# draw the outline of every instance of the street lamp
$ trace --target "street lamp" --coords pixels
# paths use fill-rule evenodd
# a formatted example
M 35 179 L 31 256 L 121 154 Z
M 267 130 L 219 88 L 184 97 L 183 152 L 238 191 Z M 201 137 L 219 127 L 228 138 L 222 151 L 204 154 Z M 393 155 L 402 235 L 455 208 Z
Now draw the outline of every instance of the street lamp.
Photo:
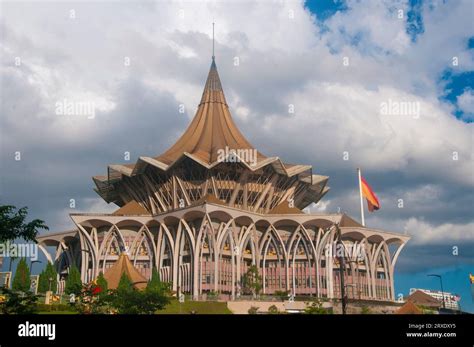
M 341 248 L 342 246 L 342 256 L 341 256 L 339 261 L 340 269 L 340 278 L 341 298 L 342 314 L 346 315 L 346 303 L 345 286 L 344 279 L 345 269 L 345 265 L 344 246 L 342 242 L 342 236 L 340 228 L 338 223 L 335 223 L 334 225 L 336 229 L 337 237 L 337 243 Z M 338 249 L 335 250 L 338 251 Z
M 350 264 L 356 264 L 356 278 L 357 282 L 355 283 L 350 284 L 346 284 L 346 287 L 350 287 L 355 288 L 356 292 L 358 291 L 359 301 L 361 298 L 361 292 L 359 280 L 359 261 L 357 260 L 348 260 L 347 263 L 349 263 L 351 272 L 353 273 L 353 265 Z M 353 298 L 355 298 L 354 293 L 354 288 L 352 291 Z M 354 278 L 352 275 L 352 282 L 354 282 Z
M 11 256 L 10 259 L 9 268 L 9 272 L 12 272 L 12 265 L 13 261 L 15 261 L 18 257 Z
M 441 287 L 442 301 L 444 310 L 446 308 L 445 301 L 445 299 L 443 287 L 442 276 L 437 274 L 429 274 L 426 276 L 431 277 L 435 277 L 439 278 Z

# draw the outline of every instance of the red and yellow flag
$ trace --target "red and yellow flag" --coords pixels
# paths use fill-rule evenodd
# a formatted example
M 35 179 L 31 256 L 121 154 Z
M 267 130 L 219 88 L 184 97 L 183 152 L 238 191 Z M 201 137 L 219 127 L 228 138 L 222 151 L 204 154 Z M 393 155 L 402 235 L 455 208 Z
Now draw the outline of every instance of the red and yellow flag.
M 368 209 L 371 212 L 380 208 L 380 204 L 375 194 L 371 188 L 363 177 L 361 177 L 361 182 L 362 192 L 363 196 L 367 199 Z

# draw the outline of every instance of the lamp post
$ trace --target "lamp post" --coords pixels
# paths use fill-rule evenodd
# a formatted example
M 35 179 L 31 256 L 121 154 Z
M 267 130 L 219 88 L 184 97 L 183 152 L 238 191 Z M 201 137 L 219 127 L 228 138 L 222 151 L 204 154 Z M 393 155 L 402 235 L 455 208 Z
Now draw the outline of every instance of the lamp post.
M 345 265 L 344 246 L 342 242 L 342 236 L 340 228 L 338 223 L 335 223 L 334 225 L 336 229 L 337 236 L 338 242 L 337 240 L 338 247 L 342 247 L 342 252 L 343 252 L 341 257 L 339 257 L 340 273 L 340 278 L 341 298 L 342 314 L 346 315 L 346 305 L 345 284 L 344 279 L 345 269 Z M 336 253 L 340 250 L 336 249 Z
M 431 277 L 435 277 L 439 278 L 441 287 L 442 301 L 444 310 L 446 308 L 445 301 L 445 299 L 443 287 L 442 276 L 437 274 L 429 274 L 426 276 Z
M 19 257 L 12 257 L 14 256 L 10 257 L 9 270 L 9 272 L 12 272 L 12 265 L 13 261 L 14 261 Z
M 357 270 L 356 277 L 356 283 L 346 284 L 346 287 L 350 287 L 355 288 L 356 292 L 357 290 L 359 294 L 359 301 L 361 298 L 361 291 L 359 287 L 359 267 L 358 260 L 348 260 L 347 263 L 349 263 L 350 269 L 350 270 L 352 273 L 352 282 L 354 282 L 353 269 L 353 265 L 351 264 L 356 264 L 356 272 Z M 355 297 L 354 292 L 354 288 L 352 291 L 352 298 L 354 299 Z

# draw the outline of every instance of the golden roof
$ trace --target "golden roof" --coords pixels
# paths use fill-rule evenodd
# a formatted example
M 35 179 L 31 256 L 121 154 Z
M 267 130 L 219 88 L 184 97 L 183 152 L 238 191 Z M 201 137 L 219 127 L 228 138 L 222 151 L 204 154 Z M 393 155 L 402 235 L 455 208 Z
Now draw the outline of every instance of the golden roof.
M 116 215 L 145 215 L 149 214 L 149 212 L 137 202 L 134 200 L 132 200 L 111 214 Z
M 135 164 L 126 164 L 108 165 L 108 176 L 98 176 L 92 177 L 98 186 L 123 175 L 130 177 L 142 172 L 148 164 L 161 170 L 166 171 L 185 157 L 190 158 L 205 167 L 210 168 L 220 163 L 219 150 L 223 151 L 227 150 L 238 152 L 244 150 L 251 150 L 256 152 L 256 158 L 252 158 L 252 162 L 248 162 L 247 158 L 239 157 L 239 161 L 252 171 L 257 170 L 268 165 L 272 165 L 276 171 L 290 177 L 312 169 L 311 165 L 304 165 L 283 163 L 279 157 L 267 157 L 255 149 L 239 130 L 233 120 L 226 101 L 214 59 L 213 59 L 199 106 L 195 116 L 186 130 L 176 143 L 162 154 L 156 157 L 140 157 Z M 327 180 L 326 176 L 313 175 L 318 181 Z
M 271 168 L 274 173 L 289 179 L 294 178 L 303 184 L 307 185 L 306 194 L 298 204 L 299 208 L 306 206 L 313 202 L 319 201 L 329 190 L 327 186 L 328 176 L 312 174 L 312 165 L 289 164 L 284 162 L 278 157 L 268 157 L 257 151 L 239 130 L 233 120 L 224 94 L 214 58 L 213 58 L 200 103 L 193 119 L 187 128 L 175 144 L 159 156 L 153 157 L 140 156 L 135 164 L 118 164 L 108 165 L 107 175 L 93 177 L 97 193 L 108 202 L 113 202 L 120 206 L 133 199 L 142 205 L 146 205 L 147 201 L 141 200 L 143 194 L 153 199 L 153 192 L 145 191 L 142 195 L 133 193 L 141 187 L 145 190 L 147 184 L 137 179 L 128 191 L 121 191 L 120 182 L 136 176 L 141 176 L 151 167 L 162 173 L 173 175 L 173 167 L 178 167 L 182 161 L 189 159 L 209 171 L 223 162 L 236 162 L 250 172 L 258 172 L 260 176 L 266 168 Z M 287 189 L 294 189 L 282 182 L 278 182 Z M 153 212 L 150 205 L 147 212 Z M 166 208 L 177 208 L 171 205 Z M 162 185 L 157 181 L 156 185 Z M 249 181 L 256 179 L 252 177 Z M 164 201 L 162 205 L 169 202 Z M 160 205 L 161 210 L 165 209 Z M 276 182 L 271 183 L 276 186 Z
M 415 305 L 412 301 L 407 301 L 406 303 L 395 312 L 395 314 L 422 314 L 422 310 Z
M 272 214 L 303 214 L 304 212 L 299 209 L 295 207 L 290 207 L 288 201 L 283 201 L 283 202 L 276 206 L 271 210 L 267 213 Z
M 415 304 L 424 306 L 437 308 L 441 306 L 441 302 L 428 294 L 423 292 L 419 290 L 417 290 L 411 294 L 407 299 L 407 301 L 411 301 Z
M 122 274 L 125 273 L 133 284 L 134 287 L 138 289 L 144 289 L 147 284 L 147 279 L 134 267 L 129 258 L 125 253 L 121 253 L 118 259 L 113 266 L 106 270 L 104 277 L 108 284 L 108 289 L 117 289 L 119 283 L 121 278 Z
M 214 59 L 213 59 L 206 83 L 198 109 L 194 118 L 186 130 L 176 143 L 164 153 L 155 159 L 169 165 L 180 158 L 184 152 L 207 164 L 211 164 L 217 161 L 219 155 L 218 150 L 224 150 L 226 147 L 232 150 L 245 149 L 253 150 L 255 149 L 242 134 L 235 124 L 229 111 L 229 107 L 226 101 Z M 257 160 L 259 161 L 267 157 L 257 152 Z

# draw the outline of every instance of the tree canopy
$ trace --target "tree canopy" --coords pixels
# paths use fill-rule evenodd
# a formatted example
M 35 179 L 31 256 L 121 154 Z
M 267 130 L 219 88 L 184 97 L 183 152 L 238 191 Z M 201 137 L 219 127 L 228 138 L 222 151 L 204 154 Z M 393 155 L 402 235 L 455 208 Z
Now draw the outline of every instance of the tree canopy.
M 15 291 L 28 292 L 30 289 L 30 271 L 27 264 L 26 259 L 22 258 L 18 263 L 14 278 L 12 284 L 12 289 Z
M 68 276 L 66 280 L 65 286 L 65 290 L 66 294 L 73 294 L 78 295 L 81 293 L 82 287 L 82 282 L 80 273 L 78 269 L 74 264 L 70 268 Z
M 43 293 L 44 293 L 49 290 L 49 281 L 50 277 L 52 279 L 51 284 L 51 290 L 54 292 L 52 293 L 56 292 L 57 288 L 57 273 L 52 264 L 48 262 L 48 263 L 46 267 L 40 275 L 39 278 L 38 288 L 38 292 Z
M 17 210 L 15 206 L 9 205 L 0 205 L 0 242 L 3 242 L 16 239 L 21 238 L 27 241 L 31 241 L 36 242 L 35 237 L 36 239 L 37 234 L 40 229 L 49 230 L 49 229 L 41 219 L 35 219 L 30 222 L 25 222 L 28 212 L 28 207 L 23 207 Z

